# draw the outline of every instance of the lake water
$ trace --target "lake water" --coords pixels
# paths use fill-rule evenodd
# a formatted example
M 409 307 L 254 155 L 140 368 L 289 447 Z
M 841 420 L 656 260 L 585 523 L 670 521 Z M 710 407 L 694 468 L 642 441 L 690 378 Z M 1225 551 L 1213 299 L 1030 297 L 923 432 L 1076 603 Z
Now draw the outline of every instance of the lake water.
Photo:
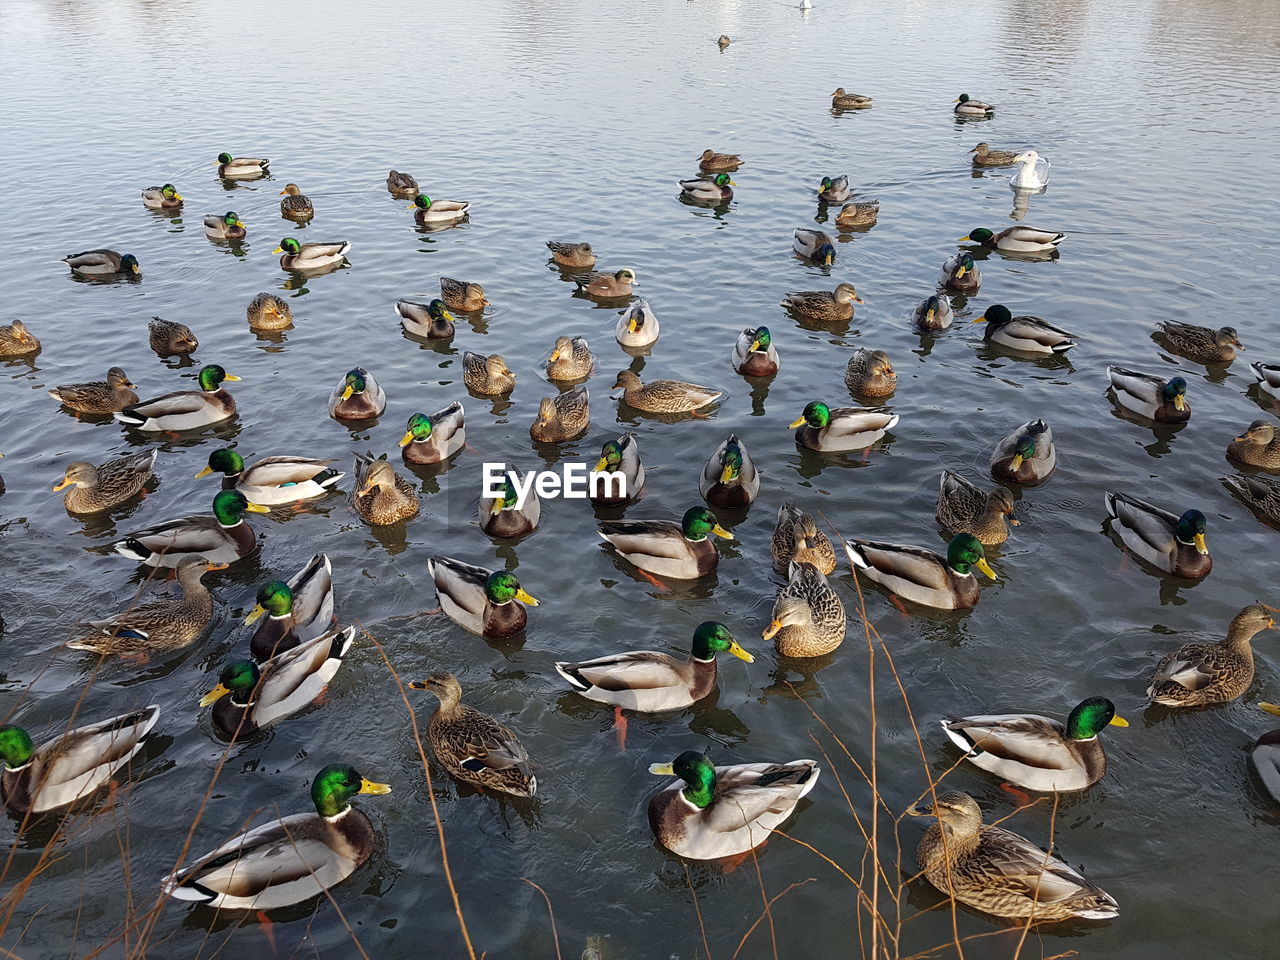
M 780 662 L 761 637 L 778 583 L 767 549 L 778 503 L 791 498 L 850 534 L 941 547 L 932 507 L 943 467 L 985 484 L 989 445 L 1021 422 L 1044 415 L 1057 434 L 1059 472 L 1018 502 L 1022 523 L 991 559 L 1000 576 L 969 615 L 903 615 L 871 588 L 866 607 L 892 653 L 937 775 L 956 759 L 935 726 L 942 713 L 1033 709 L 1062 717 L 1083 696 L 1108 695 L 1134 725 L 1104 734 L 1111 769 L 1097 788 L 1064 799 L 1054 828 L 1060 851 L 1121 902 L 1118 921 L 1041 929 L 1022 956 L 1263 955 L 1274 945 L 1276 816 L 1249 781 L 1245 749 L 1271 722 L 1253 703 L 1280 697 L 1274 632 L 1258 636 L 1258 681 L 1239 703 L 1176 716 L 1144 708 L 1145 683 L 1156 658 L 1187 638 L 1218 638 L 1241 605 L 1274 600 L 1275 537 L 1222 487 L 1225 447 L 1261 410 L 1245 359 L 1276 360 L 1274 104 L 1280 91 L 1280 8 L 1271 0 L 821 2 L 805 16 L 789 2 L 556 2 L 294 4 L 7 1 L 0 8 L 0 75 L 5 121 L 3 322 L 21 318 L 44 343 L 34 360 L 0 362 L 3 584 L 0 712 L 46 738 L 78 707 L 85 722 L 154 701 L 165 714 L 126 791 L 63 823 L 67 837 L 40 860 L 56 821 L 31 828 L 11 852 L 3 889 L 41 867 L 21 901 L 10 895 L 1 946 L 24 958 L 141 955 L 142 933 L 124 921 L 151 908 L 224 749 L 195 700 L 248 635 L 239 624 L 260 581 L 296 570 L 318 548 L 332 557 L 341 620 L 367 625 L 406 681 L 440 669 L 458 673 L 468 701 L 513 725 L 543 769 L 535 805 L 482 796 L 432 771 L 452 867 L 477 955 L 552 956 L 551 924 L 532 879 L 550 894 L 565 956 L 604 936 L 606 958 L 704 955 L 693 889 L 713 956 L 769 957 L 780 956 L 844 957 L 859 951 L 853 886 L 811 850 L 778 837 L 737 871 L 681 862 L 656 847 L 644 817 L 652 763 L 698 747 L 725 761 L 833 758 L 787 832 L 869 882 L 863 842 L 840 786 L 867 819 L 869 793 L 831 735 L 870 762 L 869 658 L 856 620 L 842 649 L 817 663 Z M 309 809 L 307 786 L 320 765 L 345 758 L 395 793 L 361 799 L 386 847 L 327 900 L 259 920 L 170 902 L 149 932 L 150 956 L 355 955 L 347 924 L 370 957 L 463 956 L 418 755 L 402 701 L 379 651 L 363 638 L 320 706 L 232 750 L 192 840 L 193 854 L 212 848 L 252 818 Z M 423 511 L 401 531 L 375 533 L 337 496 L 299 512 L 252 519 L 261 553 L 210 578 L 219 609 L 211 634 L 185 654 L 138 667 L 62 649 L 75 619 L 112 613 L 135 594 L 139 573 L 103 548 L 122 532 L 208 508 L 215 482 L 191 479 L 214 447 L 230 439 L 247 458 L 288 452 L 350 460 L 357 451 L 394 452 L 408 415 L 464 401 L 470 446 L 448 471 L 422 474 Z M 708 451 L 732 430 L 745 440 L 764 478 L 760 501 L 733 523 L 716 576 L 661 591 L 600 545 L 585 502 L 547 501 L 540 530 L 519 544 L 491 542 L 474 523 L 483 460 L 531 466 L 596 457 L 602 441 L 635 429 L 649 473 L 648 495 L 628 516 L 674 517 L 698 501 L 696 481 Z M 202 342 L 195 357 L 240 375 L 234 423 L 160 446 L 158 491 L 106 520 L 74 520 L 49 489 L 72 459 L 100 461 L 154 440 L 66 414 L 44 391 L 122 365 L 146 397 L 190 385 L 200 365 L 157 360 L 145 338 L 153 314 L 190 324 Z M 694 624 L 723 619 L 758 659 L 722 662 L 719 692 L 685 713 L 633 718 L 621 752 L 606 709 L 564 691 L 551 664 L 637 647 L 686 651 Z M 546 260 L 545 239 L 590 240 L 607 270 L 630 265 L 662 322 L 662 338 L 634 370 L 716 386 L 727 394 L 709 420 L 620 419 L 607 388 L 630 362 L 611 337 L 617 311 L 577 297 Z M 908 320 L 966 231 L 1012 223 L 1008 171 L 972 172 L 967 151 L 981 140 L 1050 157 L 1054 178 L 1024 220 L 1070 234 L 1054 262 L 986 258 L 981 289 L 946 334 L 924 341 Z M 842 370 L 857 345 L 887 350 L 899 373 L 896 428 L 867 458 L 800 454 L 786 426 L 812 398 L 848 404 Z M 1124 558 L 1103 532 L 1102 492 L 1114 488 L 1206 513 L 1215 570 L 1194 588 L 1159 579 Z M 512 570 L 541 602 L 522 641 L 486 644 L 438 614 L 424 560 L 433 552 Z M 557 450 L 532 445 L 527 428 L 548 385 L 539 366 L 559 334 L 587 336 L 597 356 L 588 435 Z M 814 223 L 818 179 L 842 173 L 883 211 L 872 231 L 842 235 L 831 271 L 792 257 L 792 229 Z M 1187 377 L 1194 416 L 1183 429 L 1153 429 L 1116 417 L 1104 392 L 1108 362 Z M 925 787 L 912 727 L 881 655 L 876 669 L 879 791 L 897 814 Z M 481 282 L 494 306 L 434 349 L 401 336 L 394 300 L 433 297 L 441 274 Z M 992 302 L 1046 318 L 1079 336 L 1067 360 L 1036 362 L 988 351 L 970 320 Z M 1250 352 L 1224 371 L 1162 354 L 1148 335 L 1164 318 L 1237 327 Z M 706 146 L 743 154 L 736 199 L 721 211 L 681 203 L 676 185 Z M 805 330 L 776 305 L 787 291 L 831 288 L 844 278 L 867 300 L 845 330 Z M 390 397 L 381 422 L 352 431 L 325 415 L 331 386 L 354 364 L 369 367 Z M 425 235 L 383 185 L 389 167 L 410 171 L 434 198 L 472 201 L 467 224 Z M 270 251 L 291 236 L 351 242 L 350 268 L 297 284 Z M 74 283 L 57 259 L 99 245 L 138 255 L 141 283 Z M 738 330 L 770 326 L 783 368 L 769 385 L 748 385 L 728 364 Z M 519 379 L 509 401 L 470 398 L 460 378 L 462 351 L 502 352 Z M 248 330 L 243 308 L 262 289 L 290 298 L 295 328 L 268 340 Z M 211 162 L 220 151 L 272 158 L 271 178 L 224 189 Z M 936 909 L 904 926 L 901 956 L 951 940 L 951 914 Z M 992 820 L 1015 805 L 993 778 L 967 766 L 944 781 L 975 794 Z M 230 208 L 250 227 L 238 250 L 205 239 L 200 218 Z M 138 190 L 171 180 L 188 200 L 179 218 L 143 210 Z M 279 219 L 277 191 L 293 180 L 318 210 L 305 229 Z M 963 91 L 999 107 L 989 122 L 957 124 L 950 102 Z M 833 117 L 828 95 L 837 85 L 876 98 L 872 110 Z M 969 942 L 967 956 L 1012 957 L 1017 931 Z M 1009 825 L 1047 841 L 1051 813 L 1041 804 Z M 902 918 L 940 902 L 917 880 L 901 899 Z M 763 900 L 812 877 L 785 896 L 735 955 Z M 842 557 L 836 587 L 855 612 L 854 582 Z M 961 911 L 961 936 L 1002 929 Z M 920 821 L 901 826 L 908 875 Z M 899 882 L 885 816 L 885 869 Z M 424 724 L 434 700 L 413 700 Z

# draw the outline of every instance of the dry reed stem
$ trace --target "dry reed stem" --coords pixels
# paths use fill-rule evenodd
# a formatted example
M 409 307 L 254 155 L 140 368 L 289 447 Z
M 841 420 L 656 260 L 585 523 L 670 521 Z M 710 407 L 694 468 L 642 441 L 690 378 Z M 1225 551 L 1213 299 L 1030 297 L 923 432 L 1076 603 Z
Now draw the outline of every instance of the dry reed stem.
M 713 960 L 708 941 L 703 917 L 695 888 L 692 883 L 687 861 L 681 860 L 686 877 L 686 882 L 690 890 L 702 940 L 706 960 Z
M 816 881 L 816 878 L 811 877 L 801 881 L 794 882 L 782 891 L 766 901 L 765 908 L 743 935 L 732 956 L 732 960 L 737 960 L 739 954 L 752 934 L 763 921 L 775 903 L 794 889 Z
M 554 911 L 549 896 L 542 887 L 527 877 L 522 877 L 521 880 L 537 890 L 543 897 L 547 906 L 555 948 L 557 960 L 562 960 L 561 950 L 560 945 Z

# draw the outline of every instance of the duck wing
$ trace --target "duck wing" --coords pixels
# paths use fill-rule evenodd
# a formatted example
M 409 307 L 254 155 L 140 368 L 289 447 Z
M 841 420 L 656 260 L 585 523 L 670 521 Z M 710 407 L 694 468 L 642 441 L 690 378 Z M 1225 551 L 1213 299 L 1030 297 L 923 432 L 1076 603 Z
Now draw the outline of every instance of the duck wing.
M 1080 758 L 1070 749 L 1065 737 L 1065 726 L 1059 722 L 1039 715 L 982 715 L 966 717 L 948 717 L 942 722 L 943 728 L 957 745 L 977 753 L 986 753 L 997 758 L 1048 770 L 1077 770 L 1080 766 Z

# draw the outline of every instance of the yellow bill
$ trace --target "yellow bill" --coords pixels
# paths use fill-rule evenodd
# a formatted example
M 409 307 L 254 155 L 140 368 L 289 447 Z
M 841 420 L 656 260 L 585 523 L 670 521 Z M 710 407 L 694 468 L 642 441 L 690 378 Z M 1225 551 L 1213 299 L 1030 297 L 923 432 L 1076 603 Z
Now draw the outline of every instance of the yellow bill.
M 985 557 L 981 557 L 976 561 L 975 565 L 985 576 L 992 580 L 996 580 L 997 576 L 995 572 L 990 566 Z
M 230 689 L 221 683 L 219 683 L 210 691 L 201 698 L 199 702 L 199 707 L 207 707 L 231 692 Z
M 1178 395 L 1173 398 L 1173 403 L 1177 411 L 1182 412 L 1186 411 L 1186 398 L 1182 395 Z
M 720 483 L 727 483 L 733 479 L 733 467 L 730 465 L 726 465 L 722 470 L 720 477 Z
M 1108 724 L 1119 727 L 1126 727 L 1130 726 L 1129 721 L 1118 715 L 1114 715 Z
M 345 388 L 341 396 L 341 400 L 347 400 L 353 395 L 354 391 L 353 387 L 349 383 Z
M 766 640 L 770 640 L 779 632 L 783 625 L 781 622 L 775 619 L 770 624 L 762 633 L 762 638 Z
M 1194 543 L 1197 550 L 1201 555 L 1208 555 L 1209 551 L 1204 533 L 1197 533 L 1194 537 Z
M 54 485 L 53 492 L 57 492 L 62 490 L 67 486 L 71 485 L 72 481 L 64 477 L 61 481 Z
M 1011 460 L 1010 467 L 1011 471 L 1018 471 L 1024 462 L 1024 457 L 1020 454 L 1014 454 Z
M 210 475 L 214 472 L 213 468 L 209 466 L 206 466 L 198 472 L 194 477 L 196 479 L 201 479 Z
M 789 424 L 789 429 L 798 428 L 806 423 L 806 419 L 803 415 L 794 421 Z
M 734 656 L 748 663 L 754 662 L 754 655 L 743 648 L 735 641 L 730 644 L 728 652 Z
M 714 524 L 711 531 L 715 535 L 724 539 L 731 540 L 735 539 L 733 534 L 718 524 Z
M 266 609 L 260 604 L 256 604 L 255 606 L 243 621 L 245 625 L 251 625 L 261 618 L 266 613 Z
M 607 470 L 608 466 L 607 458 L 601 457 L 592 469 L 593 473 L 603 472 Z
M 517 590 L 515 599 L 529 606 L 538 606 L 540 602 L 522 588 Z
M 231 382 L 237 382 L 241 381 L 241 378 L 237 376 L 228 373 L 224 373 L 224 380 Z
M 655 763 L 650 765 L 649 770 L 651 774 L 667 776 L 674 776 L 675 772 L 671 763 Z
M 265 514 L 270 512 L 270 508 L 267 506 L 250 502 L 246 504 L 244 509 L 248 512 Z
M 283 248 L 278 246 L 278 247 L 273 250 L 273 254 L 279 254 L 283 252 Z
M 360 794 L 377 795 L 389 794 L 392 790 L 391 786 L 388 784 L 374 782 L 364 778 L 361 778 Z
M 1258 706 L 1263 711 L 1273 715 L 1280 716 L 1280 706 L 1269 702 L 1259 702 Z
M 957 242 L 971 242 L 971 237 L 967 235 L 958 239 Z
M 414 436 L 412 431 L 407 431 L 403 436 L 398 443 L 398 446 L 402 448 L 408 445 L 413 440 Z

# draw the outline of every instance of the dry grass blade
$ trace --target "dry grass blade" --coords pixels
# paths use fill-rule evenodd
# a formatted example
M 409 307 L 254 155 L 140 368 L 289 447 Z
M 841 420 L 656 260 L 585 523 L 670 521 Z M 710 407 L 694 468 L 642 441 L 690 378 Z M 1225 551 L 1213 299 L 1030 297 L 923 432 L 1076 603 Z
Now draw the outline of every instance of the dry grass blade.
M 526 877 L 522 877 L 521 880 L 535 889 L 543 896 L 547 906 L 550 921 L 557 960 L 562 960 L 561 950 L 560 945 L 554 911 L 550 898 L 543 887 Z
M 732 960 L 736 960 L 747 941 L 753 933 L 771 912 L 772 907 L 780 900 L 790 892 L 795 889 L 816 881 L 816 878 L 811 877 L 800 881 L 794 882 L 788 886 L 781 892 L 766 900 L 764 909 L 743 935 L 738 944 L 732 956 Z

